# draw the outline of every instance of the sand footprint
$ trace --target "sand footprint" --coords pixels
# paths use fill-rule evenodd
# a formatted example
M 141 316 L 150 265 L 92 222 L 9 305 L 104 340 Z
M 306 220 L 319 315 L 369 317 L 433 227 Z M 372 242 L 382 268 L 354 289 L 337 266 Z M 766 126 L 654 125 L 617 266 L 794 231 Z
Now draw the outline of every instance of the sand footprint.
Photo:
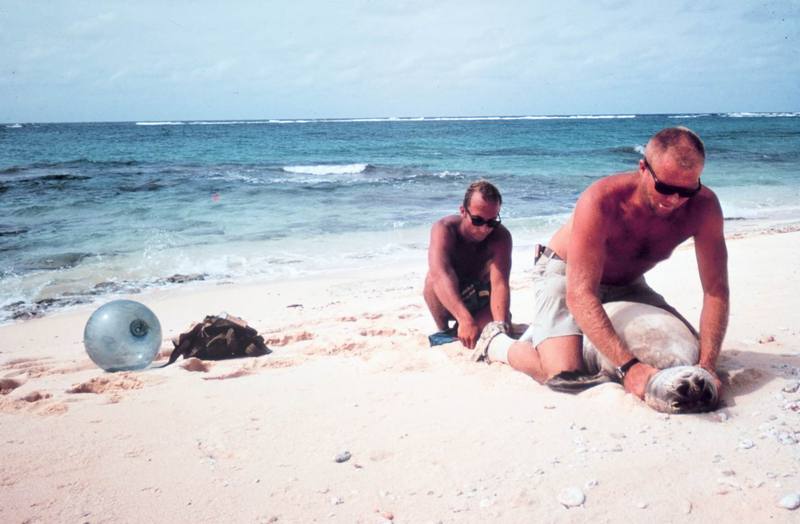
M 43 393 L 39 391 L 33 391 L 22 397 L 20 400 L 30 403 L 34 403 L 51 398 L 53 396 L 49 393 Z
M 30 377 L 35 378 L 50 374 L 52 365 L 47 362 L 52 359 L 46 358 L 21 358 L 10 361 L 2 367 L 4 369 L 25 371 Z
M 20 369 L 28 367 L 40 361 L 46 359 L 32 358 L 25 357 L 23 358 L 12 359 L 3 365 L 3 369 Z
M 48 401 L 53 396 L 49 393 L 38 391 L 32 391 L 23 396 L 14 399 L 4 398 L 0 399 L 0 412 L 11 413 L 24 410 L 35 413 L 39 415 L 56 415 L 65 413 L 69 408 L 65 403 Z
M 393 336 L 398 332 L 392 328 L 379 328 L 377 329 L 365 329 L 360 331 L 360 336 Z
M 325 351 L 329 355 L 333 355 L 346 352 L 350 353 L 357 352 L 367 346 L 364 342 L 348 341 L 347 342 L 340 344 L 332 346 Z
M 313 339 L 314 335 L 312 333 L 305 331 L 297 333 L 284 335 L 281 337 L 274 337 L 266 339 L 265 342 L 267 346 L 284 346 L 290 343 L 295 342 L 309 340 Z
M 76 364 L 69 366 L 51 369 L 49 374 L 68 374 L 95 369 L 97 366 L 93 362 L 89 361 L 81 364 Z
M 17 370 L 9 373 L 0 378 L 0 394 L 5 395 L 26 383 L 28 379 L 28 375 L 25 371 Z
M 67 393 L 89 393 L 100 394 L 110 392 L 117 392 L 142 388 L 144 384 L 139 378 L 129 373 L 120 373 L 109 376 L 103 376 L 95 377 L 88 381 L 75 385 L 67 390 Z
M 296 358 L 289 359 L 271 358 L 269 359 L 261 359 L 254 364 L 253 369 L 264 368 L 280 368 L 291 367 L 297 365 L 302 362 Z
M 205 380 L 224 380 L 246 376 L 251 374 L 250 370 L 246 368 L 241 368 L 231 372 L 216 376 L 208 377 L 201 377 Z

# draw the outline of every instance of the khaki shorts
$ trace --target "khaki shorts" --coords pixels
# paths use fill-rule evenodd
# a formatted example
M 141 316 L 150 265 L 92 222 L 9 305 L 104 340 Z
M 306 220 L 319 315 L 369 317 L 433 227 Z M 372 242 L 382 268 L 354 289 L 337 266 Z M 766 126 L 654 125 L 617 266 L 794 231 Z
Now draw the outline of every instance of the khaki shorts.
M 583 334 L 567 307 L 566 300 L 566 263 L 555 255 L 549 256 L 545 255 L 539 257 L 534 266 L 534 320 L 519 340 L 529 340 L 535 348 L 543 341 L 549 338 Z M 658 307 L 671 313 L 684 322 L 697 337 L 697 332 L 686 319 L 665 301 L 664 297 L 649 287 L 643 276 L 630 284 L 622 286 L 600 285 L 599 296 L 602 303 L 625 301 L 642 303 Z

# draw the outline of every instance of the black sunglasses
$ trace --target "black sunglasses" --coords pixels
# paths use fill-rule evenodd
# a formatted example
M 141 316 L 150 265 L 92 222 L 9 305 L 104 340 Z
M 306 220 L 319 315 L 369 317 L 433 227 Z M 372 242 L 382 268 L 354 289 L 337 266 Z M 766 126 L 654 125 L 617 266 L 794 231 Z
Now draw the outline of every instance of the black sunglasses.
M 477 216 L 472 215 L 469 210 L 465 208 L 466 213 L 467 213 L 471 220 L 472 225 L 478 227 L 486 225 L 493 229 L 497 227 L 501 222 L 501 219 L 499 215 L 497 217 L 490 219 L 484 219 L 483 217 Z
M 644 164 L 650 173 L 654 181 L 656 191 L 664 195 L 670 195 L 677 194 L 681 197 L 686 198 L 690 198 L 696 195 L 701 190 L 702 185 L 699 179 L 697 188 L 690 189 L 683 187 L 670 185 L 659 181 L 655 173 L 646 158 L 643 158 Z

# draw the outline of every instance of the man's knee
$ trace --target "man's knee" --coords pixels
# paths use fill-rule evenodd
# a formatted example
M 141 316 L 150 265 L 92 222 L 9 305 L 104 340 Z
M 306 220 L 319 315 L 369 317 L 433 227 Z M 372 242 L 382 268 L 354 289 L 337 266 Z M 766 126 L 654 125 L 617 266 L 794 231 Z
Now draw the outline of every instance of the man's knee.
M 426 277 L 423 292 L 423 297 L 428 308 L 436 324 L 439 329 L 446 329 L 448 326 L 448 322 L 452 317 L 451 313 L 449 312 L 441 302 L 436 294 L 431 276 L 429 273 Z
M 432 300 L 433 301 L 438 303 L 439 302 L 435 292 L 434 285 L 434 280 L 432 276 L 428 273 L 425 278 L 423 290 L 423 295 L 425 299 L 430 305 Z
M 582 370 L 584 366 L 583 359 L 583 339 L 582 335 L 568 335 L 563 336 L 547 338 L 537 346 L 541 361 L 543 370 L 548 378 L 565 371 L 578 371 Z

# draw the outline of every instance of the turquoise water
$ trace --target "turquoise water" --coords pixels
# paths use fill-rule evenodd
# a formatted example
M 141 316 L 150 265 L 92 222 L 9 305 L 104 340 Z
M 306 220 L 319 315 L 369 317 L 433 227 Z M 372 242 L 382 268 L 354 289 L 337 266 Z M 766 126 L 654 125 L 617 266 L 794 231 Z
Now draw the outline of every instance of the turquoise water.
M 99 299 L 152 286 L 171 286 L 186 280 L 269 279 L 355 268 L 369 270 L 391 261 L 424 259 L 429 225 L 439 217 L 456 211 L 467 183 L 482 176 L 495 182 L 504 194 L 503 219 L 521 247 L 546 238 L 569 213 L 579 193 L 594 180 L 607 174 L 634 168 L 648 137 L 663 127 L 683 124 L 697 131 L 707 144 L 708 159 L 702 180 L 719 194 L 730 231 L 800 221 L 800 113 L 776 114 L 642 115 L 395 119 L 388 120 L 92 123 L 78 124 L 6 124 L 0 130 L 0 319 L 21 318 L 55 307 Z

